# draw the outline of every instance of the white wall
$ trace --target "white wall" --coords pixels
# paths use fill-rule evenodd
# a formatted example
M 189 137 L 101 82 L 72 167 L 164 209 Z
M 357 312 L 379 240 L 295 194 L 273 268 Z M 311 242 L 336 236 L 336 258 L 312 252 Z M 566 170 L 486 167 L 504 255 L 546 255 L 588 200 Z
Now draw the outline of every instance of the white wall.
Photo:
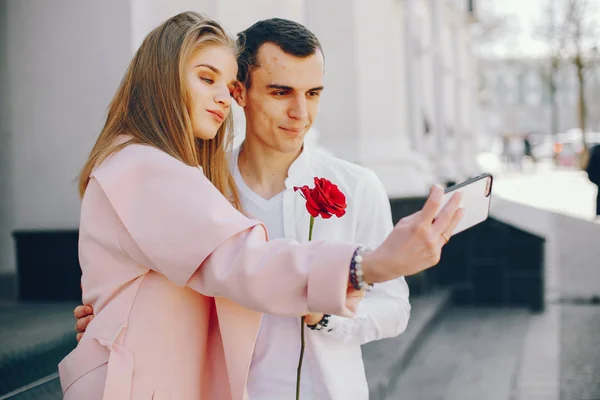
M 254 0 L 250 1 L 228 0 L 217 0 L 217 10 L 215 16 L 217 18 L 226 25 L 230 32 L 236 34 L 244 30 L 249 27 L 257 21 L 276 17 L 288 19 L 296 21 L 300 23 L 305 23 L 305 13 L 306 7 L 305 0 Z
M 6 2 L 6 56 L 7 64 L 5 89 L 2 94 L 3 101 L 8 103 L 7 112 L 9 116 L 2 125 L 3 145 L 8 142 L 3 154 L 8 151 L 11 161 L 8 169 L 12 185 L 11 196 L 1 194 L 3 205 L 7 202 L 11 219 L 2 223 L 1 237 L 6 238 L 13 229 L 44 229 L 77 228 L 79 216 L 79 201 L 76 188 L 76 178 L 104 122 L 106 108 L 113 95 L 131 57 L 129 4 L 118 0 L 98 2 L 27 0 Z M 4 269 L 15 270 L 11 261 Z
M 11 156 L 12 141 L 9 129 L 9 119 L 10 115 L 8 109 L 9 102 L 6 93 L 8 80 L 7 69 L 7 15 L 6 11 L 7 7 L 7 0 L 0 0 L 0 273 L 14 270 L 14 257 L 13 244 L 10 233 L 13 225 L 13 204 Z
M 131 12 L 131 24 L 132 28 L 131 41 L 131 48 L 135 51 L 140 46 L 147 34 L 167 19 L 185 11 L 197 11 L 215 19 L 217 11 L 217 0 L 127 0 L 121 2 L 126 3 L 130 2 Z

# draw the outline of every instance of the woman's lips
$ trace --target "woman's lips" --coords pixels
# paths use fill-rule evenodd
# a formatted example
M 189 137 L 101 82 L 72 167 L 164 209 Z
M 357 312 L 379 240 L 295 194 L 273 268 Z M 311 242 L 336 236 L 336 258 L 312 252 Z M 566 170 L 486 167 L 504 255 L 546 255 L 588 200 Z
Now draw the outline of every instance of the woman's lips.
M 206 110 L 211 114 L 212 114 L 215 119 L 216 120 L 220 123 L 224 121 L 225 116 L 223 112 L 219 110 Z

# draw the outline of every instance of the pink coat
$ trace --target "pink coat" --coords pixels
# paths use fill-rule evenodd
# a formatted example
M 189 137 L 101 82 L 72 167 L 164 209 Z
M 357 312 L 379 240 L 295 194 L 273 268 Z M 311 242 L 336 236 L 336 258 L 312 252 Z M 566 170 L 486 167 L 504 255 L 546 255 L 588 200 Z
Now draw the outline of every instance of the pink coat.
M 141 145 L 130 145 L 110 157 L 95 169 L 82 203 L 79 250 L 82 270 L 83 302 L 93 306 L 96 314 L 80 343 L 58 366 L 65 399 L 144 400 L 246 399 L 246 380 L 255 341 L 263 312 L 285 315 L 301 315 L 315 311 L 347 316 L 355 312 L 345 305 L 349 262 L 356 245 L 327 243 L 317 241 L 303 244 L 284 239 L 267 242 L 265 229 L 259 222 L 248 219 L 233 208 L 204 175 L 201 169 L 188 166 L 152 147 Z

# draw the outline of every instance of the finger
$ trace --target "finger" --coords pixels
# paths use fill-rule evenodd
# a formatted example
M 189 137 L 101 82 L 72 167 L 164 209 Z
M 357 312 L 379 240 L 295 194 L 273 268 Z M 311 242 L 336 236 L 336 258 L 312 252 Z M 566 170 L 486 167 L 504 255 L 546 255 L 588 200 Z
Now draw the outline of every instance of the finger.
M 429 224 L 433 221 L 436 216 L 440 207 L 444 192 L 443 188 L 438 185 L 434 185 L 431 189 L 430 193 L 422 209 L 422 217 L 424 222 Z
M 79 319 L 88 315 L 85 311 L 85 306 L 81 305 L 78 305 L 74 310 L 74 317 L 77 319 Z
M 83 335 L 83 333 L 79 333 L 76 335 L 76 339 L 78 343 L 81 339 Z
M 79 319 L 90 315 L 94 312 L 93 311 L 92 307 L 88 305 L 79 305 L 81 306 L 77 306 L 74 310 L 74 315 L 76 319 Z
M 76 331 L 80 333 L 81 333 L 85 332 L 89 324 L 94 317 L 92 316 L 86 316 L 88 317 L 81 318 L 77 320 L 76 327 Z
M 460 208 L 459 208 L 454 215 L 445 232 L 448 237 L 451 237 L 454 231 L 460 222 L 464 215 L 464 209 Z M 444 240 L 444 245 L 446 242 L 445 240 L 442 236 L 442 240 Z
M 449 230 L 448 227 L 456 213 L 459 207 L 462 200 L 462 193 L 455 193 L 452 197 L 444 207 L 435 220 L 433 224 L 432 235 L 439 235 L 443 232 L 449 234 L 454 230 Z

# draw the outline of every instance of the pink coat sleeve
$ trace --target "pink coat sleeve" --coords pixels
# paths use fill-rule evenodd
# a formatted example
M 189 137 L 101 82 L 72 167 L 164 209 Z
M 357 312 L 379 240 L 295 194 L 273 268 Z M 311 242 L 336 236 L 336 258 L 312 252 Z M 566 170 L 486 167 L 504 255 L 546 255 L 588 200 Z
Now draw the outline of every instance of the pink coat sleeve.
M 200 168 L 191 167 L 150 146 L 130 145 L 106 160 L 95 169 L 92 176 L 98 182 L 139 251 L 128 253 L 136 261 L 162 274 L 181 287 L 185 285 L 205 295 L 227 297 L 248 308 L 278 314 L 301 315 L 313 310 L 341 315 L 351 315 L 353 311 L 345 306 L 349 262 L 356 245 L 315 242 L 303 244 L 287 240 L 275 240 L 268 243 L 264 226 L 259 222 L 247 218 L 235 209 L 204 175 Z

